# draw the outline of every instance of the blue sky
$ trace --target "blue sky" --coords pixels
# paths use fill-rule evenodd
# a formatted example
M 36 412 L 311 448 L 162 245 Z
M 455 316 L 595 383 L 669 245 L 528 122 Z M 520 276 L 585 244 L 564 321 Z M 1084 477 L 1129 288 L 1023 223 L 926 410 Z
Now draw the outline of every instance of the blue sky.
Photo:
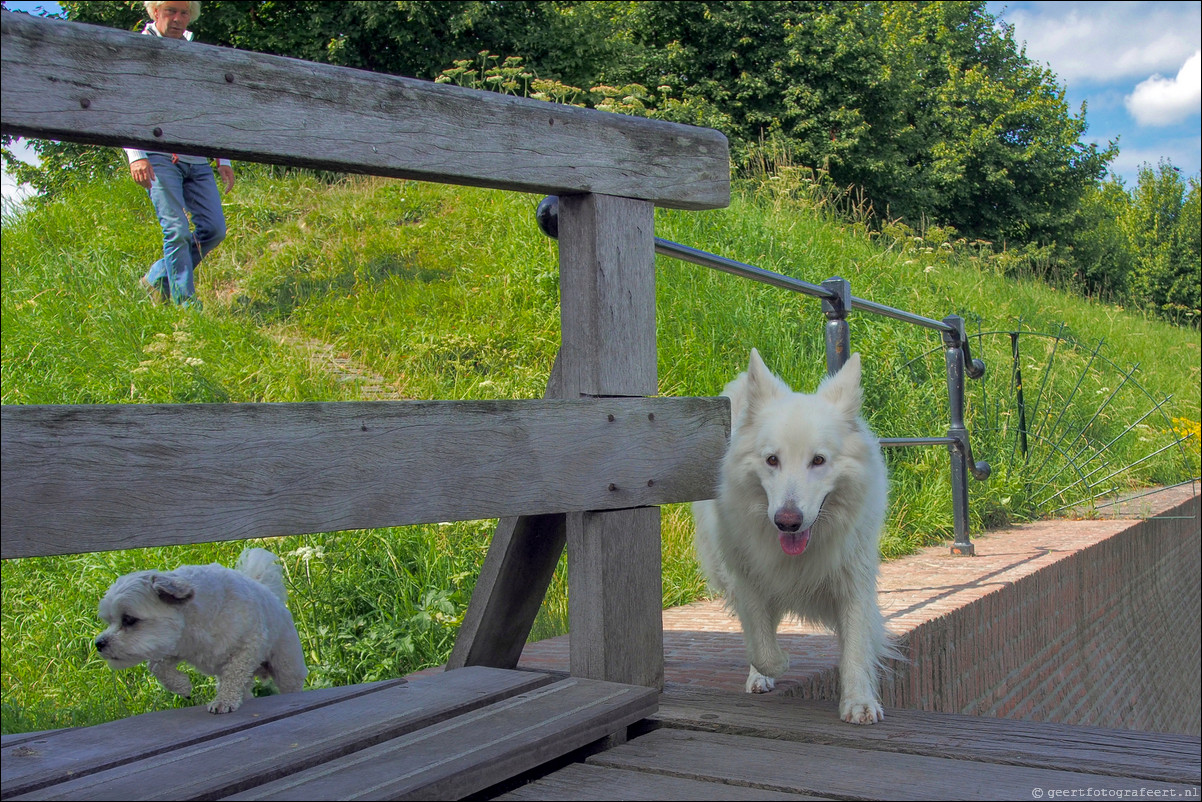
M 1026 56 L 1056 72 L 1074 114 L 1087 102 L 1085 141 L 1104 145 L 1117 137 L 1121 151 L 1110 168 L 1133 187 L 1141 163 L 1155 164 L 1166 157 L 1186 175 L 1197 176 L 1202 168 L 1202 119 L 1202 1 L 1181 2 L 987 2 L 989 13 L 1014 26 L 1015 41 L 1026 47 Z
M 1202 166 L 1202 1 L 1163 2 L 987 2 L 988 11 L 1013 26 L 1015 37 L 1031 59 L 1051 69 L 1065 88 L 1067 101 L 1075 114 L 1086 101 L 1088 130 L 1084 140 L 1101 145 L 1118 138 L 1120 153 L 1110 168 L 1133 187 L 1140 164 L 1155 165 L 1165 157 L 1189 176 L 1198 176 Z M 7 2 L 10 9 L 57 13 L 57 2 Z M 16 189 L 5 175 L 4 195 L 7 199 Z

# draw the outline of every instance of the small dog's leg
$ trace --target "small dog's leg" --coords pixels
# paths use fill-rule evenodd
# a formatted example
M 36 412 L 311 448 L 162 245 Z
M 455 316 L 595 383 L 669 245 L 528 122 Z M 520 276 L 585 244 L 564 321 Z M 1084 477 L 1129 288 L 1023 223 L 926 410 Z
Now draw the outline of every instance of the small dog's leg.
M 178 669 L 179 660 L 168 660 L 164 661 L 149 661 L 148 667 L 152 673 L 166 689 L 182 697 L 190 697 L 192 688 L 191 681 L 188 675 Z
M 302 691 L 307 672 L 302 656 L 298 655 L 294 658 L 284 655 L 271 664 L 270 669 L 271 677 L 280 693 L 288 693 Z
M 220 714 L 236 711 L 246 699 L 252 695 L 251 689 L 253 681 L 249 683 L 219 676 L 217 684 L 217 692 L 213 701 L 208 704 L 209 713 Z
M 260 663 L 251 652 L 241 652 L 233 656 L 221 667 L 217 677 L 217 692 L 215 698 L 208 706 L 209 712 L 217 714 L 232 712 L 238 709 L 245 700 L 252 697 L 254 678 Z

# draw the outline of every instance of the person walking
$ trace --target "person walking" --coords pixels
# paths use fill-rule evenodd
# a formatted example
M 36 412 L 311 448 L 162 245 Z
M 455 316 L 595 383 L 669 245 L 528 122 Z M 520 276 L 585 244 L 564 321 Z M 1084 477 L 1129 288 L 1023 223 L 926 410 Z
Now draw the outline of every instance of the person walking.
M 226 224 L 214 171 L 207 157 L 126 149 L 133 180 L 147 190 L 163 231 L 163 256 L 153 264 L 139 282 L 156 302 L 197 308 L 201 304 L 195 296 L 194 275 L 200 261 L 226 237 Z M 192 34 L 186 27 L 200 16 L 200 3 L 195 0 L 146 0 L 145 6 L 151 20 L 143 29 L 144 34 L 165 38 L 191 40 Z M 217 171 L 227 193 L 234 189 L 235 175 L 229 159 L 217 159 Z

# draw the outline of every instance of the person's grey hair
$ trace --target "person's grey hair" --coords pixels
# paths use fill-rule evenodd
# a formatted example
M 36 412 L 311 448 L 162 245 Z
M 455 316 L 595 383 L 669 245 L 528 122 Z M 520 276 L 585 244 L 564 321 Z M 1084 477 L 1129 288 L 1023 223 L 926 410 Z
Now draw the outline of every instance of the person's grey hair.
M 201 3 L 197 0 L 189 0 L 190 22 L 194 22 L 201 14 Z M 148 14 L 153 20 L 153 12 L 161 5 L 169 0 L 145 0 L 144 4 Z

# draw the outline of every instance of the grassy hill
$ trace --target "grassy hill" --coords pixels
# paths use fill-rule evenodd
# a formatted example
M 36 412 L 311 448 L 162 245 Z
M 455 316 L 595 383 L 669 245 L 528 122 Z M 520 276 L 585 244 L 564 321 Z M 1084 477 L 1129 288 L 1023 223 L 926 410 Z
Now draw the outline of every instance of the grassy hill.
M 245 168 L 226 205 L 230 236 L 197 273 L 203 312 L 154 306 L 136 284 L 162 242 L 145 193 L 128 180 L 85 186 L 56 204 L 3 219 L 1 392 L 4 404 L 319 401 L 378 399 L 534 398 L 541 397 L 559 341 L 556 246 L 533 225 L 534 196 L 367 178 L 322 181 L 314 175 Z M 1008 255 L 982 243 L 948 242 L 940 231 L 869 230 L 834 218 L 830 203 L 798 173 L 788 172 L 738 189 L 730 209 L 708 212 L 657 211 L 658 235 L 812 282 L 843 275 L 856 295 L 930 317 L 963 314 L 990 373 L 969 386 L 969 420 L 975 456 L 993 463 L 992 479 L 970 486 L 975 529 L 1085 509 L 1096 494 L 1198 476 L 1199 331 L 1179 329 L 1064 292 L 1008 268 Z M 314 687 L 392 677 L 445 660 L 487 547 L 491 521 L 291 537 L 264 543 L 283 557 Z M 140 668 L 113 675 L 92 651 L 96 602 L 112 579 L 125 571 L 195 562 L 232 562 L 243 542 L 14 561 L 3 563 L 3 731 L 83 724 L 180 703 Z M 659 392 L 668 395 L 713 395 L 744 366 L 753 345 L 790 384 L 809 391 L 823 372 L 822 318 L 816 301 L 681 262 L 658 260 Z M 852 345 L 865 355 L 866 416 L 881 437 L 943 434 L 948 425 L 940 341 L 935 333 L 857 313 L 852 318 Z M 949 537 L 952 511 L 944 448 L 888 450 L 893 486 L 891 515 L 881 548 L 888 557 Z M 686 506 L 664 509 L 664 604 L 688 603 L 705 592 L 691 549 L 691 522 Z M 567 624 L 563 566 L 536 625 L 536 637 L 563 632 Z M 1029 451 L 1020 448 L 1014 365 L 1023 371 Z M 1018 331 L 1019 357 L 1012 362 L 1012 332 Z

